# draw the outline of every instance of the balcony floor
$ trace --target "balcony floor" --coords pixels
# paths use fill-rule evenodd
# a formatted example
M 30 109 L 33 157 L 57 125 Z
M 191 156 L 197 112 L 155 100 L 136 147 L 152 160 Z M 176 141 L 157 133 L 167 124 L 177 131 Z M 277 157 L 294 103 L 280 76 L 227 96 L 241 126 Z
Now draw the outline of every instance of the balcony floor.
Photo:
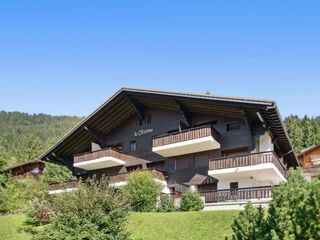
M 213 170 L 208 170 L 208 175 L 209 175 L 220 180 L 225 180 L 230 179 L 231 176 L 233 178 L 231 179 L 250 177 L 259 181 L 270 181 L 272 184 L 277 185 L 281 182 L 283 181 L 287 181 L 285 177 L 284 177 L 273 163 L 264 163 L 255 165 L 252 166 L 248 166 L 229 168 Z
M 169 157 L 188 154 L 192 153 L 218 149 L 220 148 L 220 143 L 215 140 L 212 136 L 207 136 L 205 137 L 200 138 L 179 142 L 165 145 L 152 148 L 152 151 L 164 157 Z
M 92 160 L 84 161 L 76 163 L 74 163 L 74 167 L 76 167 L 87 170 L 91 170 L 107 168 L 116 166 L 120 166 L 125 164 L 125 162 L 119 159 L 109 156 L 108 157 L 104 157 Z

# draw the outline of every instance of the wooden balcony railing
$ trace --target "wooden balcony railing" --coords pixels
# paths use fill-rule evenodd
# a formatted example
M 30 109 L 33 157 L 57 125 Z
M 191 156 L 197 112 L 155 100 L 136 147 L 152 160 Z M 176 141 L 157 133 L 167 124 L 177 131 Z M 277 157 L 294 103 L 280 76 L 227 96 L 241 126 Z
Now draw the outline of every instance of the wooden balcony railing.
M 50 191 L 54 190 L 58 190 L 70 188 L 77 188 L 78 184 L 78 180 L 72 180 L 62 183 L 55 183 L 49 184 L 49 187 Z
M 83 153 L 75 155 L 74 156 L 74 163 L 80 163 L 78 162 L 88 161 L 104 157 L 112 157 L 116 158 L 120 160 L 124 160 L 125 156 L 124 154 L 112 148 L 106 148 L 108 149 L 104 149 L 96 151 Z
M 182 131 L 163 135 L 161 135 L 153 137 L 153 147 L 157 147 L 175 143 L 191 140 L 209 136 L 212 136 L 214 139 L 219 140 L 219 133 L 210 125 L 204 125 L 206 126 L 202 126 L 194 128 L 186 129 Z
M 273 163 L 285 178 L 287 178 L 287 170 L 280 159 L 277 156 L 273 151 L 267 151 L 269 152 L 264 152 L 245 154 L 238 155 L 226 157 L 211 159 L 209 161 L 209 170 L 215 170 L 229 168 L 234 168 L 238 167 L 251 166 L 264 163 Z
M 122 173 L 114 174 L 108 176 L 108 180 L 110 180 L 110 182 L 122 182 L 126 181 L 128 176 L 131 172 L 126 172 Z M 141 171 L 147 171 L 151 172 L 159 179 L 164 179 L 166 175 L 166 172 L 160 170 L 155 168 L 150 168 L 152 169 L 140 170 Z
M 271 194 L 271 186 L 265 186 L 261 187 L 241 188 L 235 189 L 231 189 L 212 191 L 204 191 L 200 192 L 200 196 L 205 198 L 205 203 L 225 202 L 228 201 L 237 201 L 255 199 L 268 199 L 272 197 Z

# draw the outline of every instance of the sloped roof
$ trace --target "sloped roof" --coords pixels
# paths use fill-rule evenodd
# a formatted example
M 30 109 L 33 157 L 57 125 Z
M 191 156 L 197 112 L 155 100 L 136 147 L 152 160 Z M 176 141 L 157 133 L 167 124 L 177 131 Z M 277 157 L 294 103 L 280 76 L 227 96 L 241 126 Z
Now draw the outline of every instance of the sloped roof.
M 277 107 L 274 101 L 257 99 L 230 97 L 202 94 L 198 94 L 145 89 L 131 88 L 124 87 L 119 90 L 85 119 L 83 120 L 55 144 L 39 157 L 42 160 L 65 164 L 71 166 L 73 155 L 85 151 L 94 139 L 92 135 L 85 130 L 84 127 L 89 127 L 104 134 L 108 133 L 113 129 L 118 126 L 131 116 L 136 113 L 136 107 L 131 103 L 133 101 L 142 106 L 149 108 L 157 108 L 171 110 L 179 110 L 176 101 L 178 101 L 191 112 L 206 113 L 216 114 L 233 118 L 243 118 L 243 110 L 252 121 L 260 122 L 261 120 L 257 113 L 262 117 L 264 122 L 272 133 L 283 153 L 286 153 L 285 159 L 288 160 L 289 165 L 295 166 L 299 164 L 286 131 L 284 127 Z M 66 161 L 56 156 L 63 156 Z
M 37 163 L 46 163 L 38 159 L 36 159 L 34 160 L 29 161 L 19 164 L 15 165 L 5 169 L 1 170 L 0 172 L 8 172 L 16 168 L 22 167 L 30 164 Z
M 301 150 L 301 152 L 298 157 L 302 156 L 302 155 L 310 152 L 318 148 L 320 148 L 320 144 L 316 145 L 315 145 Z

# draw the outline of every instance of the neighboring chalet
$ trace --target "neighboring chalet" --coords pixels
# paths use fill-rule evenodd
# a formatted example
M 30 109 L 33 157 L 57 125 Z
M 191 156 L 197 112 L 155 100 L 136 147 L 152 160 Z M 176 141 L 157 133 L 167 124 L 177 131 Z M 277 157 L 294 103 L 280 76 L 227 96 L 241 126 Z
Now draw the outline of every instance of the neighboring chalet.
M 40 157 L 41 160 L 67 165 L 79 179 L 106 174 L 116 187 L 126 183 L 126 178 L 129 172 L 137 169 L 148 170 L 154 169 L 158 177 L 165 177 L 163 193 L 178 196 L 188 188 L 198 189 L 206 204 L 218 208 L 222 205 L 243 202 L 247 200 L 268 201 L 271 197 L 271 186 L 276 185 L 287 179 L 287 171 L 289 167 L 297 167 L 299 164 L 281 120 L 275 101 L 230 97 L 223 97 L 210 95 L 128 88 L 123 87 Z
M 320 143 L 319 145 L 313 146 L 302 150 L 300 155 L 298 157 L 300 163 L 303 168 L 303 174 L 307 180 L 311 180 L 315 179 L 319 174 L 320 176 Z
M 28 175 L 37 179 L 43 174 L 46 164 L 46 163 L 40 160 L 36 159 L 37 160 L 33 160 L 16 165 L 13 166 L 2 170 L 0 172 L 3 173 L 11 173 L 13 177 L 17 178 L 22 180 L 27 178 Z

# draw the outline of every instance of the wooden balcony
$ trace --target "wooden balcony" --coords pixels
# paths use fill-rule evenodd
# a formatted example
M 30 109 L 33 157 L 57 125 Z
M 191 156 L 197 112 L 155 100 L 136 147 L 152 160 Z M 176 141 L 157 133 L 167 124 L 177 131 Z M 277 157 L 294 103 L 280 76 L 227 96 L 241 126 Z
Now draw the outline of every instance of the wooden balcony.
M 231 174 L 234 177 L 247 177 L 254 178 L 259 181 L 270 181 L 276 185 L 283 181 L 287 179 L 287 170 L 282 161 L 277 156 L 273 151 L 269 151 L 267 152 L 263 152 L 247 154 L 236 155 L 234 156 L 217 158 L 209 160 L 209 175 L 210 175 L 218 179 L 225 179 L 230 177 Z
M 125 156 L 124 154 L 114 149 L 110 148 L 106 149 L 104 149 L 92 152 L 89 152 L 75 155 L 74 158 L 74 167 L 83 168 L 81 169 L 90 170 L 99 169 L 117 166 L 122 165 L 124 165 L 125 161 L 124 163 Z
M 205 198 L 205 203 L 229 202 L 234 201 L 241 201 L 250 200 L 257 199 L 255 200 L 267 199 L 271 199 L 271 186 L 264 186 L 262 187 L 241 188 L 235 189 L 229 189 L 213 191 L 204 191 L 200 192 L 200 196 Z
M 72 180 L 62 183 L 53 183 L 49 184 L 49 187 L 50 191 L 66 189 L 77 188 L 78 186 L 78 180 Z
M 128 175 L 132 172 L 125 172 L 123 173 L 113 174 L 108 176 L 108 180 L 110 180 L 110 182 L 123 182 L 127 181 L 127 179 Z M 160 179 L 164 179 L 166 175 L 166 172 L 160 170 L 155 168 L 151 168 L 153 169 L 139 170 L 142 171 L 148 171 L 154 174 L 156 178 Z
M 204 151 L 218 149 L 220 148 L 219 138 L 219 134 L 213 127 L 208 125 L 187 129 L 182 131 L 164 135 L 153 137 L 153 151 L 165 157 L 169 157 L 174 156 L 187 154 L 191 153 Z

